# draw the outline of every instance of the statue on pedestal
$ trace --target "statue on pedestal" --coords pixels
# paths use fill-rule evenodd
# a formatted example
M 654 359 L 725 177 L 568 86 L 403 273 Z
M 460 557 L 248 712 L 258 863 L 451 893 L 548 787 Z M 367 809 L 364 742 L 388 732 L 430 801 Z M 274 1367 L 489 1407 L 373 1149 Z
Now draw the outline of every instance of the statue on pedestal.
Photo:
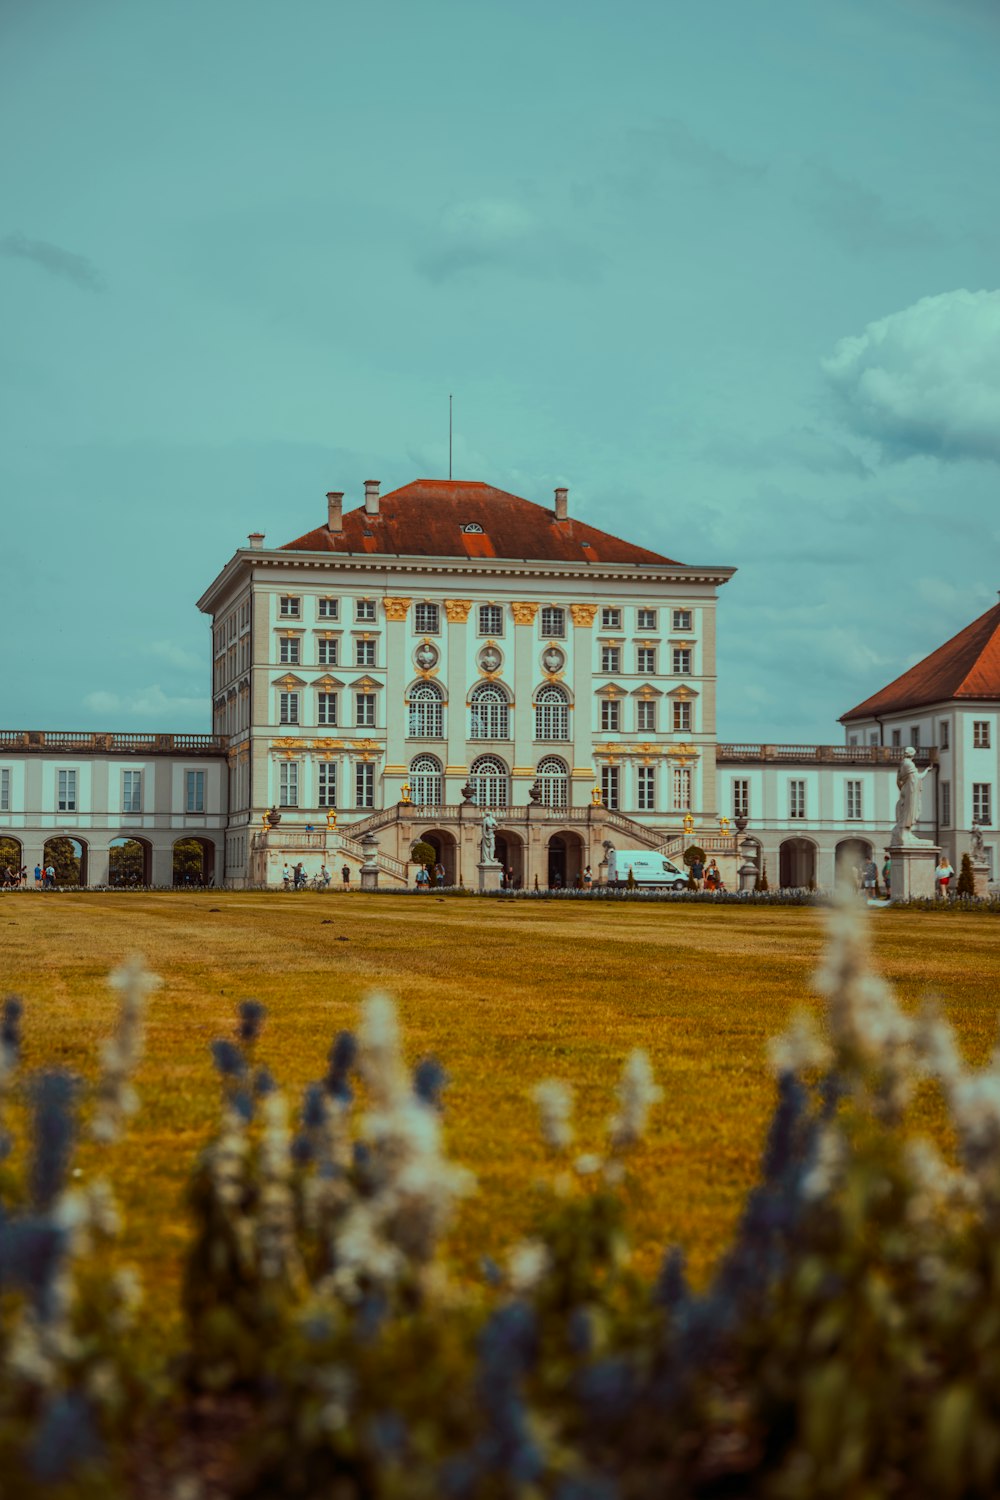
M 930 771 L 929 765 L 923 772 L 919 771 L 914 761 L 915 749 L 911 746 L 907 746 L 897 771 L 897 785 L 899 792 L 895 816 L 895 824 L 890 839 L 890 847 L 912 844 L 923 844 L 928 841 L 918 839 L 913 830 L 920 818 L 922 797 L 922 783 Z
M 482 818 L 481 841 L 481 863 L 492 863 L 496 861 L 495 848 L 495 835 L 497 823 L 490 808 L 484 808 Z
M 971 856 L 973 863 L 986 864 L 986 855 L 982 827 L 979 822 L 974 820 L 971 827 L 972 844 Z

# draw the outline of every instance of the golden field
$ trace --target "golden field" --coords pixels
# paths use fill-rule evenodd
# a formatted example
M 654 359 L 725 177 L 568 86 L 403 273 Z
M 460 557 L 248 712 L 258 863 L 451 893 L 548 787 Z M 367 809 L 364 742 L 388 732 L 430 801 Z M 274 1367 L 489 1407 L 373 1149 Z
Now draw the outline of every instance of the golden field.
M 186 1234 L 182 1186 L 218 1112 L 219 1085 L 208 1050 L 214 1037 L 232 1035 L 237 1001 L 255 995 L 269 1008 L 258 1056 L 293 1097 L 322 1072 L 333 1033 L 355 1023 L 360 999 L 376 986 L 398 997 L 410 1060 L 436 1053 L 452 1080 L 445 1097 L 450 1154 L 474 1171 L 479 1183 L 449 1241 L 456 1268 L 471 1275 L 486 1252 L 497 1257 L 529 1227 L 547 1167 L 530 1092 L 537 1081 L 557 1074 L 575 1086 L 581 1150 L 600 1145 L 621 1063 L 633 1047 L 646 1047 L 665 1096 L 634 1159 L 633 1235 L 642 1269 L 652 1272 L 669 1243 L 684 1245 L 697 1282 L 724 1248 L 755 1170 L 774 1094 L 766 1043 L 810 997 L 823 937 L 823 913 L 811 908 L 454 899 L 435 897 L 212 892 L 201 894 L 22 894 L 0 901 L 0 989 L 24 997 L 24 1069 L 57 1066 L 92 1074 L 100 1040 L 114 1022 L 115 1000 L 104 978 L 128 953 L 139 952 L 165 983 L 150 1001 L 145 1060 L 136 1081 L 142 1104 L 124 1142 L 108 1151 L 83 1150 L 81 1166 L 110 1176 L 125 1214 L 123 1256 L 141 1268 L 152 1327 L 165 1336 L 176 1320 L 176 1294 Z M 871 921 L 876 966 L 911 1006 L 930 993 L 940 995 L 971 1059 L 984 1061 L 997 1036 L 999 929 L 990 917 L 879 910 Z

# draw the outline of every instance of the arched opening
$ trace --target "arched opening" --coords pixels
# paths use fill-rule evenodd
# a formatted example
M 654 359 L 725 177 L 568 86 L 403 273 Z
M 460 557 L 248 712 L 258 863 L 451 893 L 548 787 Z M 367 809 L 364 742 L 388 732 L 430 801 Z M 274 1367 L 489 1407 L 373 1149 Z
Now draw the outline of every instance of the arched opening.
M 800 837 L 784 840 L 779 849 L 779 884 L 782 889 L 805 889 L 815 886 L 816 872 L 816 846 L 810 841 Z
M 873 847 L 870 842 L 856 837 L 841 841 L 835 848 L 835 875 L 838 884 L 849 883 L 856 890 L 860 890 L 864 866 L 873 856 Z
M 409 712 L 408 735 L 414 738 L 442 738 L 444 734 L 443 713 L 443 693 L 438 685 L 429 681 L 423 681 L 411 688 L 409 695 Z
M 66 836 L 54 836 L 46 841 L 43 850 L 43 869 L 47 871 L 51 865 L 54 870 L 54 885 L 60 887 L 78 887 L 87 885 L 87 845 L 80 840 Z
M 508 770 L 504 762 L 495 756 L 481 756 L 474 761 L 470 770 L 470 782 L 473 788 L 473 800 L 478 807 L 505 808 L 508 804 Z
M 542 794 L 541 799 L 543 805 L 551 808 L 562 809 L 568 806 L 569 774 L 567 765 L 561 758 L 554 756 L 546 756 L 539 761 L 536 774 Z
M 505 690 L 498 684 L 490 682 L 482 684 L 473 690 L 470 699 L 470 738 L 474 740 L 496 740 L 509 738 L 509 700 Z
M 440 761 L 432 755 L 421 755 L 414 758 L 409 769 L 410 794 L 412 803 L 417 806 L 428 807 L 439 807 L 443 800 L 443 773 Z
M 567 694 L 564 689 L 555 684 L 546 684 L 537 691 L 535 703 L 535 740 L 567 740 L 569 736 L 569 710 Z
M 502 883 L 504 889 L 522 889 L 524 882 L 524 844 L 520 836 L 508 829 L 495 834 L 495 845 L 496 857 L 502 866 L 504 872 Z
M 548 841 L 547 882 L 550 888 L 574 888 L 580 885 L 585 862 L 583 841 L 576 833 L 565 831 L 552 836 Z
M 444 872 L 443 885 L 449 887 L 459 885 L 458 868 L 457 845 L 454 835 L 446 830 L 434 830 L 418 833 L 417 838 L 431 845 L 435 850 L 436 857 L 435 863 L 443 866 Z
M 111 886 L 126 887 L 147 886 L 151 884 L 152 845 L 146 840 L 129 837 L 122 837 L 112 841 L 109 846 L 109 882 Z
M 215 845 L 209 839 L 192 836 L 176 841 L 173 846 L 173 885 L 178 886 L 207 886 L 214 884 Z
M 6 888 L 16 888 L 20 883 L 20 873 L 23 862 L 23 849 L 19 840 L 10 836 L 0 837 L 0 885 Z

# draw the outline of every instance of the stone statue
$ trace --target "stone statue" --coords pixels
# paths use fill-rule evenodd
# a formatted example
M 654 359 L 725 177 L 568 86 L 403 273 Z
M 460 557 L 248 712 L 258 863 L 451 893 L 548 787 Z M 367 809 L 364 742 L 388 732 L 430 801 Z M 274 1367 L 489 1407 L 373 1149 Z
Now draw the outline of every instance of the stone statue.
M 980 864 L 986 864 L 986 855 L 982 827 L 978 822 L 974 821 L 971 828 L 972 842 L 971 855 L 973 862 Z
M 923 772 L 919 771 L 913 759 L 915 748 L 907 745 L 897 771 L 897 786 L 900 794 L 896 806 L 895 825 L 890 838 L 890 846 L 921 844 L 928 842 L 918 838 L 913 831 L 920 818 L 922 795 L 922 783 L 930 771 L 929 765 Z
M 496 862 L 495 847 L 495 833 L 497 825 L 496 820 L 490 808 L 484 808 L 482 818 L 481 843 L 481 863 L 492 863 Z

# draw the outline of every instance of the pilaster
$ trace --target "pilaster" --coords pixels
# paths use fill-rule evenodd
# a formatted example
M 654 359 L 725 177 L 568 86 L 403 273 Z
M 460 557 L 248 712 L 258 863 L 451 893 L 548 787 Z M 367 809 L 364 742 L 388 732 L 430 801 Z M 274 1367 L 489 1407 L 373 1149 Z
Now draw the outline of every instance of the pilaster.
M 534 780 L 535 752 L 533 741 L 533 692 L 535 669 L 533 660 L 534 632 L 533 628 L 539 605 L 534 602 L 514 602 L 511 606 L 514 624 L 514 663 L 513 680 L 515 703 L 513 719 L 514 747 L 512 773 L 512 798 L 514 805 L 524 805 L 527 801 L 524 772 L 530 767 L 532 773 L 528 785 Z
M 596 605 L 575 602 L 569 606 L 573 625 L 572 659 L 573 705 L 570 710 L 572 739 L 570 797 L 572 806 L 587 806 L 595 783 L 593 777 L 593 644 L 591 632 L 597 611 Z
M 407 618 L 411 603 L 410 598 L 387 597 L 382 600 L 386 619 L 385 641 L 386 693 L 384 712 L 385 717 L 386 751 L 381 781 L 382 805 L 387 806 L 398 799 L 399 790 L 406 773 L 389 772 L 388 768 L 407 764 L 406 734 L 407 730 L 407 711 L 404 701 L 407 685 L 412 674 L 407 656 Z
M 445 599 L 444 608 L 447 624 L 447 744 L 444 799 L 447 804 L 460 801 L 460 790 L 468 773 L 467 748 L 467 713 L 466 704 L 469 668 L 468 664 L 467 623 L 472 600 Z

